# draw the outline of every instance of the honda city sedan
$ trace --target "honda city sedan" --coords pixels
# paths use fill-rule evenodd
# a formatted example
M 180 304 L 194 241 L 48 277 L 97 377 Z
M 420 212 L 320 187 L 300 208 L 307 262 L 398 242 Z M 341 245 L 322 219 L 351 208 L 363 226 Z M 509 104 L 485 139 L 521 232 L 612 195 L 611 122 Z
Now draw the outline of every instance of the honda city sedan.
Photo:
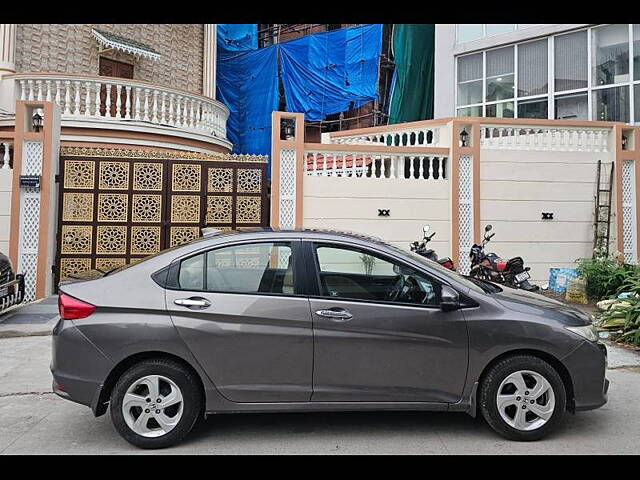
M 374 238 L 332 231 L 277 231 L 268 229 L 209 235 L 109 272 L 92 271 L 62 281 L 59 290 L 60 319 L 53 332 L 53 390 L 60 396 L 90 407 L 97 417 L 109 410 L 115 428 L 127 441 L 141 448 L 164 448 L 184 439 L 198 420 L 211 413 L 372 410 L 420 410 L 466 412 L 473 416 L 480 414 L 495 431 L 511 440 L 538 440 L 558 426 L 565 413 L 598 408 L 607 402 L 606 351 L 587 315 L 536 293 L 507 289 L 486 280 L 466 278 L 427 259 Z

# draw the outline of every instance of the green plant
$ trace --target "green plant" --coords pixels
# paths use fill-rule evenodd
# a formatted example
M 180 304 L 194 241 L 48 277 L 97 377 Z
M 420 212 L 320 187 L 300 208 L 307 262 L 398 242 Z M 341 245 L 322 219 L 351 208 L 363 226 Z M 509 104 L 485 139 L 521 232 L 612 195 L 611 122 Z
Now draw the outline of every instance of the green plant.
M 602 328 L 617 330 L 614 338 L 640 346 L 640 297 L 629 297 L 629 298 L 615 302 L 610 308 L 601 315 L 598 324 Z
M 620 266 L 615 259 L 608 257 L 597 257 L 595 258 L 583 258 L 578 260 L 578 273 L 586 279 L 586 289 L 588 297 L 594 299 L 602 299 L 616 294 L 621 286 L 627 278 L 625 271 L 625 267 Z
M 364 266 L 365 272 L 368 276 L 372 274 L 375 263 L 375 257 L 365 254 L 361 254 L 360 258 Z

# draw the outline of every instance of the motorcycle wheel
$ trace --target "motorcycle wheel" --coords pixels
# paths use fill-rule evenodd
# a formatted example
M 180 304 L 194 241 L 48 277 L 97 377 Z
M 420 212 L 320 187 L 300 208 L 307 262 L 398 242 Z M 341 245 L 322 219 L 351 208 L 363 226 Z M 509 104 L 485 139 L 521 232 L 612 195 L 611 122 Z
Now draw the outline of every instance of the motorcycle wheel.
M 525 280 L 519 284 L 519 287 L 527 291 L 537 291 L 539 290 L 539 286 L 535 285 L 533 285 L 527 280 Z

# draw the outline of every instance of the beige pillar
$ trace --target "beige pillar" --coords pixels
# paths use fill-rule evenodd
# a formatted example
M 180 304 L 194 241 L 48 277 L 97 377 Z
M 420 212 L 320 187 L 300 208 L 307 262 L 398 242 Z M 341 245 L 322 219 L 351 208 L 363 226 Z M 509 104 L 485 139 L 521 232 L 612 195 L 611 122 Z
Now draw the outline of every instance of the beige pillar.
M 203 95 L 210 98 L 215 99 L 216 97 L 216 57 L 217 31 L 216 24 L 204 24 L 204 38 L 203 61 Z
M 0 24 L 0 75 L 7 73 L 15 73 L 15 53 L 16 31 L 16 24 Z
M 0 109 L 3 111 L 13 113 L 15 110 L 14 85 L 15 81 L 11 80 L 3 79 L 4 75 L 15 73 L 16 28 L 17 24 L 0 24 Z
M 58 186 L 55 181 L 58 170 L 60 128 L 60 107 L 53 102 L 19 101 L 16 104 L 12 188 L 11 197 L 9 255 L 17 271 L 25 275 L 25 300 L 29 301 L 42 298 L 52 293 L 54 289 L 52 267 L 55 263 Z M 40 175 L 40 188 L 24 188 L 20 186 L 20 175 Z M 43 111 L 43 128 L 38 132 L 33 131 L 31 119 L 36 108 Z

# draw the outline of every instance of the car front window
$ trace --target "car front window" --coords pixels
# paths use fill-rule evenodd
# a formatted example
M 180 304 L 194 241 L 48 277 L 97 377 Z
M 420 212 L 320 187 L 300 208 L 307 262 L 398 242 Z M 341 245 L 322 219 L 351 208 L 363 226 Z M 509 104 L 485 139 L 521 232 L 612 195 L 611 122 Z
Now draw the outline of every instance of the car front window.
M 440 273 L 456 282 L 460 283 L 478 293 L 488 293 L 486 290 L 459 273 L 448 269 L 444 267 L 437 262 L 428 259 L 411 251 L 405 250 L 385 242 L 380 242 L 402 255 L 408 256 L 430 268 L 436 269 Z
M 320 243 L 315 248 L 319 271 L 320 295 L 325 297 L 345 299 L 438 306 L 440 302 L 440 284 L 426 275 L 414 269 L 360 248 Z

